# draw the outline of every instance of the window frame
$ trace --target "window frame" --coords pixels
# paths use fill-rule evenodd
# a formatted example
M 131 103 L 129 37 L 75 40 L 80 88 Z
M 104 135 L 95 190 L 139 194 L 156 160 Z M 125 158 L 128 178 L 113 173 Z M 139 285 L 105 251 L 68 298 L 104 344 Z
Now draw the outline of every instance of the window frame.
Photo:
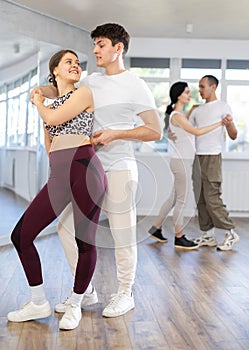
M 22 148 L 24 147 L 33 148 L 37 146 L 37 140 L 29 145 L 29 138 L 28 129 L 30 114 L 29 115 L 31 101 L 30 103 L 28 96 L 31 90 L 37 85 L 38 81 L 38 68 L 36 67 L 21 77 L 13 81 L 3 84 L 0 88 L 0 93 L 5 93 L 5 99 L 0 102 L 5 101 L 5 138 L 4 143 L 0 147 L 11 148 Z M 11 134 L 9 129 L 10 107 L 10 101 L 16 100 L 17 106 L 17 110 L 15 111 L 18 116 L 14 117 L 18 122 L 20 113 L 25 113 L 22 116 L 22 125 L 20 126 L 16 122 L 15 133 Z M 38 120 L 38 113 L 36 109 L 33 109 L 33 115 L 32 117 Z M 32 134 L 37 134 L 38 125 L 35 125 Z M 25 105 L 20 103 L 25 95 Z M 20 129 L 23 129 L 23 133 L 19 133 Z M 22 138 L 24 138 L 22 142 L 17 141 Z M 11 141 L 11 136 L 15 141 Z M 18 91 L 14 92 L 15 89 L 18 89 Z

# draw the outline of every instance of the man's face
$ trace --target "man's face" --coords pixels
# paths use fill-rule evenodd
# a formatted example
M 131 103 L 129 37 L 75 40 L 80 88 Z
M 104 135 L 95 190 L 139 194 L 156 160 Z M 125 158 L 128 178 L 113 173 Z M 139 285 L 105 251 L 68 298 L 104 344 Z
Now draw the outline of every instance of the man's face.
M 202 99 L 209 100 L 212 95 L 214 92 L 216 88 L 215 84 L 211 85 L 210 86 L 208 78 L 204 78 L 199 81 L 199 92 L 202 98 Z
M 111 40 L 107 38 L 103 37 L 99 37 L 94 40 L 94 47 L 93 52 L 96 58 L 96 66 L 106 68 L 116 60 L 118 56 L 118 44 L 117 44 L 113 46 Z

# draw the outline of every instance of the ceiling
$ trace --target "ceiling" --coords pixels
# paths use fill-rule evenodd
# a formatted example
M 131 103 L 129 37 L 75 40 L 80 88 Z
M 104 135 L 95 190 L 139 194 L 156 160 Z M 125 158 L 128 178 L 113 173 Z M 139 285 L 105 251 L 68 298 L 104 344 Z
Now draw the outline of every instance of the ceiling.
M 182 0 L 129 0 L 124 1 L 118 0 L 44 0 L 40 1 L 28 0 L 10 1 L 0 0 L 0 7 L 3 2 L 14 4 L 31 9 L 35 12 L 44 14 L 50 17 L 58 19 L 88 31 L 96 27 L 96 25 L 108 22 L 116 22 L 124 25 L 132 37 L 171 38 L 220 39 L 249 40 L 249 0 L 234 1 L 222 0 L 211 0 L 207 1 L 193 0 L 184 1 Z M 16 24 L 16 31 L 10 32 L 1 27 L 0 38 L 1 51 L 0 58 L 0 69 L 13 64 L 18 60 L 28 56 L 37 45 L 36 40 L 22 36 L 18 32 L 18 24 Z M 21 52 L 16 52 L 19 50 L 15 43 L 19 43 L 22 48 Z M 46 44 L 44 43 L 41 48 L 46 51 Z M 13 56 L 13 49 L 15 53 Z

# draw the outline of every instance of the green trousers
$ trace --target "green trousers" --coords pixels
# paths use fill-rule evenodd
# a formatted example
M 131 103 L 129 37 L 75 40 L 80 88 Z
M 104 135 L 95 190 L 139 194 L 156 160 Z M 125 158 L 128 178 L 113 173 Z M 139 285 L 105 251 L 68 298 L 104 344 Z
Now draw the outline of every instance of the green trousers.
M 217 155 L 196 155 L 195 158 L 193 168 L 193 185 L 196 203 L 197 203 L 199 226 L 202 231 L 208 231 L 214 227 L 226 230 L 230 230 L 235 227 L 233 221 L 229 218 L 229 214 L 225 206 L 221 197 L 222 191 L 222 160 L 221 153 Z

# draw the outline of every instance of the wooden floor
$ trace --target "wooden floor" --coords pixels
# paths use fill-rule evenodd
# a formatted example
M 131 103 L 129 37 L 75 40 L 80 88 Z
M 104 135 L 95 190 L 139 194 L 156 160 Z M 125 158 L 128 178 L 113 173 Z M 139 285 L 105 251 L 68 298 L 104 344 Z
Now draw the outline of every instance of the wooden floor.
M 0 187 L 0 243 L 0 247 L 7 244 L 11 243 L 10 238 L 11 233 L 17 222 L 27 207 L 29 202 L 17 195 L 12 191 L 8 189 Z M 46 235 L 50 233 L 56 232 L 56 220 L 48 226 L 40 235 Z
M 7 189 L 3 188 L 0 187 L 0 213 L 1 217 L 0 228 L 0 238 L 10 234 L 11 230 L 14 226 L 26 208 L 28 204 L 28 202 L 15 194 L 15 193 Z
M 107 350 L 111 349 L 126 350 L 134 349 L 177 350 L 189 349 L 194 350 L 249 350 L 249 237 L 248 233 L 249 219 L 236 219 L 237 231 L 241 237 L 240 242 L 230 252 L 220 252 L 213 248 L 200 248 L 196 251 L 183 251 L 175 250 L 173 244 L 173 235 L 170 220 L 167 224 L 169 242 L 165 244 L 155 242 L 145 234 L 153 221 L 153 217 L 139 218 L 138 231 L 139 242 L 138 246 L 139 254 L 136 283 L 134 289 L 136 308 L 124 316 L 111 319 L 103 318 L 101 313 L 111 294 L 117 290 L 113 249 L 98 248 L 98 260 L 94 280 L 94 284 L 98 292 L 99 303 L 83 310 L 80 326 L 73 331 L 59 331 L 58 323 L 61 316 L 55 313 L 47 319 L 22 323 L 7 323 L 6 314 L 10 311 L 18 308 L 29 299 L 29 292 L 24 275 L 15 251 L 11 245 L 0 248 L 0 350 L 83 350 L 90 349 Z M 42 260 L 46 292 L 52 307 L 67 295 L 72 285 L 72 279 L 57 234 L 37 239 L 37 246 Z M 194 219 L 189 226 L 193 237 L 198 235 L 197 223 Z M 224 237 L 219 233 L 218 237 L 220 241 Z

